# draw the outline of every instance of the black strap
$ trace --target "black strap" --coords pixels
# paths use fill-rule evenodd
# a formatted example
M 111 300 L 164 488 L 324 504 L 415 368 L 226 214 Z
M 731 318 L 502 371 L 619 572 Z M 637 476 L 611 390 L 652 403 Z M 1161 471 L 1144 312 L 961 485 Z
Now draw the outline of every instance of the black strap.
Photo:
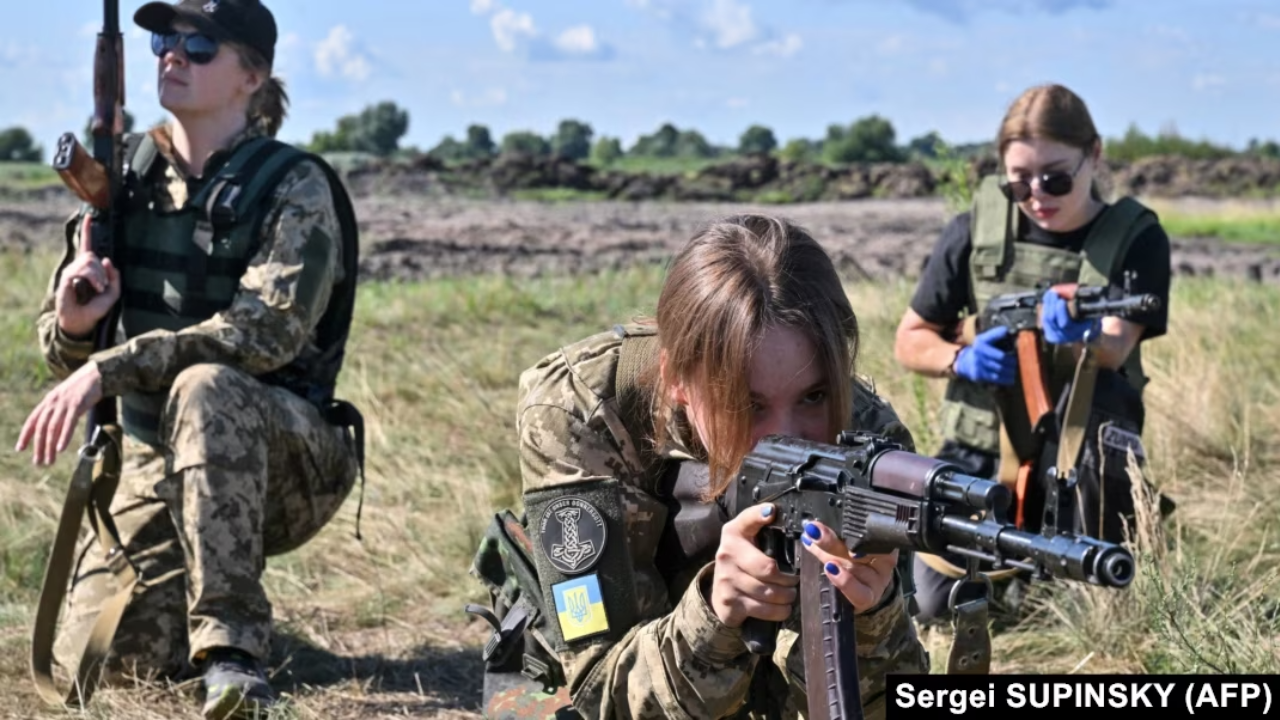
M 356 524 L 356 536 L 357 540 L 363 540 L 360 529 L 365 487 L 365 479 L 364 424 L 362 415 L 356 407 L 348 401 L 335 399 L 329 401 L 328 405 L 323 410 L 323 415 L 326 421 L 337 426 L 353 429 L 361 485 Z

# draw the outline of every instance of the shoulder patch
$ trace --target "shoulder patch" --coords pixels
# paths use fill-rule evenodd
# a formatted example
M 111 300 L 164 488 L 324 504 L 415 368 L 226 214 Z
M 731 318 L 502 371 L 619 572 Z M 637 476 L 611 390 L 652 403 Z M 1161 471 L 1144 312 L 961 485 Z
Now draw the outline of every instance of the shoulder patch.
M 555 568 L 567 575 L 576 575 L 590 570 L 602 557 L 607 539 L 606 525 L 603 516 L 593 505 L 581 497 L 571 496 L 555 500 L 547 509 L 543 516 L 539 533 L 543 549 L 548 559 Z
M 571 641 L 608 632 L 609 625 L 597 575 L 593 574 L 571 579 L 557 584 L 552 587 L 556 611 L 564 640 Z

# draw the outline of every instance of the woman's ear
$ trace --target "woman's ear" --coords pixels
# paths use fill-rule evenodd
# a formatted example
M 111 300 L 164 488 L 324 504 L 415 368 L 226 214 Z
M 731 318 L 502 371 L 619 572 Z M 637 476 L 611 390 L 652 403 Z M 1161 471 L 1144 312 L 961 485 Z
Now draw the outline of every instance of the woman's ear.
M 683 385 L 678 381 L 672 381 L 669 373 L 667 352 L 664 347 L 659 354 L 659 363 L 660 383 L 661 387 L 669 388 L 668 395 L 668 400 L 674 404 L 679 406 L 683 406 L 688 404 L 687 394 Z
M 257 71 L 247 71 L 243 87 L 247 96 L 252 97 L 263 85 L 268 80 L 264 73 Z

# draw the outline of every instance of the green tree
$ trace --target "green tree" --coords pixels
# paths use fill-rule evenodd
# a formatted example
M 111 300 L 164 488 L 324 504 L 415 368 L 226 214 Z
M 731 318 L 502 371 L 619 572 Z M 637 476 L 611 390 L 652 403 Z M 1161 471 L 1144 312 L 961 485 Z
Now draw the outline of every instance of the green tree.
M 801 138 L 795 138 L 788 141 L 778 153 L 781 159 L 792 162 L 812 162 L 819 157 L 821 149 L 821 143 Z
M 513 131 L 504 136 L 501 145 L 501 153 L 506 155 L 519 154 L 531 155 L 539 157 L 549 156 L 551 152 L 550 143 L 543 137 L 531 131 Z
M 835 163 L 872 162 L 900 162 L 905 159 L 901 149 L 896 146 L 894 128 L 888 120 L 878 115 L 871 115 L 857 120 L 846 129 L 834 125 L 829 128 L 827 142 L 824 143 L 823 153 L 827 161 Z
M 0 131 L 0 162 L 41 162 L 43 154 L 43 149 L 35 143 L 31 134 L 23 127 L 16 126 Z
M 615 137 L 601 136 L 593 146 L 591 156 L 592 160 L 601 165 L 609 165 L 623 156 L 623 152 L 620 140 Z
M 472 124 L 467 127 L 467 137 L 466 144 L 469 155 L 476 158 L 496 155 L 497 148 L 491 136 L 490 130 L 486 125 Z
M 590 125 L 576 120 L 567 119 L 560 122 L 557 132 L 551 139 L 551 151 L 555 156 L 579 161 L 584 160 L 590 155 L 593 130 Z
M 307 148 L 313 152 L 363 152 L 383 156 L 389 156 L 397 151 L 400 138 L 407 132 L 409 121 L 408 113 L 389 100 L 365 108 L 361 113 L 341 117 L 334 132 L 317 132 Z
M 82 137 L 82 143 L 87 146 L 91 147 L 93 140 L 92 130 L 94 117 L 90 116 L 86 122 Z M 135 117 L 125 108 L 122 113 L 123 117 L 123 132 L 128 133 L 132 132 L 135 124 Z
M 778 143 L 772 129 L 756 124 L 749 127 L 740 137 L 737 152 L 744 155 L 769 153 L 776 149 Z
M 909 153 L 917 157 L 930 159 L 937 158 L 939 150 L 945 144 L 937 131 L 931 131 L 926 134 L 913 139 L 908 143 L 907 148 Z

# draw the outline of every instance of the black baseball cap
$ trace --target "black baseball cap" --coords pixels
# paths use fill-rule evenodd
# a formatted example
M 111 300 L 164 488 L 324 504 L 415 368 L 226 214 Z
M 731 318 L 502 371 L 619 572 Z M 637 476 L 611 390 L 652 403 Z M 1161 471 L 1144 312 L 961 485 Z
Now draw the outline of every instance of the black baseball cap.
M 135 22 L 144 29 L 158 33 L 170 32 L 175 21 L 185 21 L 214 38 L 238 43 L 256 50 L 272 65 L 274 58 L 274 49 L 277 39 L 277 27 L 272 13 L 258 0 L 181 0 L 177 3 L 151 2 L 139 8 L 134 17 Z

